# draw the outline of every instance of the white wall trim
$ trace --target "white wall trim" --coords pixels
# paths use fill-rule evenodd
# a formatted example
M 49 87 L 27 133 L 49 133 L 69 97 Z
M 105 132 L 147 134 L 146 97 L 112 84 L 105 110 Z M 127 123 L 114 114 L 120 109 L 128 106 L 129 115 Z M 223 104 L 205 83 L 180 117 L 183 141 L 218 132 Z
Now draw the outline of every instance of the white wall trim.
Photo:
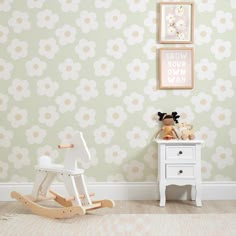
M 88 183 L 89 192 L 95 192 L 95 199 L 101 199 L 108 198 L 116 200 L 159 200 L 158 185 L 156 182 L 94 182 L 92 183 Z M 236 182 L 202 182 L 202 200 L 236 200 Z M 30 194 L 32 190 L 33 183 L 0 183 L 0 201 L 12 201 L 10 195 L 11 191 L 15 191 L 19 192 L 23 194 Z M 167 199 L 171 200 L 176 199 L 181 200 L 185 200 L 190 198 L 190 186 L 173 186 L 167 186 Z M 67 194 L 62 183 L 56 183 L 52 185 L 52 189 L 62 194 Z

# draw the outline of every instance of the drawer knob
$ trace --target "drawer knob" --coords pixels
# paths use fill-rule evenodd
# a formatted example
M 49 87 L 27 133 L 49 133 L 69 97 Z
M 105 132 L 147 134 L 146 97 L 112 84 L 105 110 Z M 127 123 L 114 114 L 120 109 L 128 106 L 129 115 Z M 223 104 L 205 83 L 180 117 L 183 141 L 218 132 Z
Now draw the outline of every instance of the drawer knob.
M 183 170 L 179 170 L 179 173 L 182 174 L 183 172 Z
M 179 151 L 179 155 L 183 154 L 183 152 L 181 151 Z

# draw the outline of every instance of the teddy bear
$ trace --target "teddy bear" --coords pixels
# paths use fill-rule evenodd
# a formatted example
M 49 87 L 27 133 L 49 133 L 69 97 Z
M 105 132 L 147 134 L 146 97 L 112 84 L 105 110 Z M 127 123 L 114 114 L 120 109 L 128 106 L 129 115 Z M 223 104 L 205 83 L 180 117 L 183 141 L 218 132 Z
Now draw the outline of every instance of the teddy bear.
M 177 126 L 180 134 L 180 138 L 184 140 L 188 140 L 187 139 L 191 140 L 195 139 L 194 131 L 193 129 L 193 125 L 189 124 L 185 122 L 181 122 L 183 123 L 179 123 Z

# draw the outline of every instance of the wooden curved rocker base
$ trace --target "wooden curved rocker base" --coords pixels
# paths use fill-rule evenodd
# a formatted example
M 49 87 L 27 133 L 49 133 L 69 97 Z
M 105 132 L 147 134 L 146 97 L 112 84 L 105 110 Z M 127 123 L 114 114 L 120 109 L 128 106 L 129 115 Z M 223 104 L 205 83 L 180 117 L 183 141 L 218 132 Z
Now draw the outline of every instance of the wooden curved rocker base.
M 25 207 L 29 209 L 34 213 L 41 216 L 58 219 L 68 218 L 72 217 L 76 215 L 85 215 L 87 211 L 96 209 L 104 207 L 108 207 L 111 208 L 115 206 L 114 202 L 111 200 L 106 200 L 94 201 L 92 205 L 82 206 L 72 206 L 72 202 L 71 200 L 67 200 L 58 194 L 54 192 L 50 191 L 54 196 L 54 197 L 50 199 L 54 199 L 57 202 L 63 206 L 63 207 L 58 208 L 54 208 L 42 206 L 39 204 L 35 202 L 38 201 L 31 198 L 33 197 L 21 195 L 20 193 L 14 191 L 12 192 L 11 193 L 11 197 L 17 200 L 22 203 Z

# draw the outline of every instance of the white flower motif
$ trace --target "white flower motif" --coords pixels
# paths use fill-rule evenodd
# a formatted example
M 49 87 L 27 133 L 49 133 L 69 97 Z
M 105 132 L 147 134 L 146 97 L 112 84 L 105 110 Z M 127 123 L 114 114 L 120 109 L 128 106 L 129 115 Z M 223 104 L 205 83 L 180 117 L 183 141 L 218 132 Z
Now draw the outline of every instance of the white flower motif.
M 95 61 L 94 66 L 94 71 L 96 76 L 109 76 L 114 67 L 114 63 L 106 58 L 104 57 L 100 58 L 99 60 Z
M 8 157 L 9 162 L 12 162 L 14 166 L 14 168 L 18 169 L 22 169 L 25 166 L 29 166 L 30 164 L 29 154 L 27 149 L 16 146 L 17 147 L 13 147 L 11 152 Z
M 0 147 L 2 147 L 6 148 L 10 147 L 12 138 L 13 138 L 13 134 L 12 131 L 8 130 L 7 130 L 3 127 L 0 126 Z
M 127 116 L 122 106 L 117 106 L 109 108 L 108 108 L 106 112 L 106 119 L 107 123 L 113 124 L 116 127 L 120 127 L 124 122 L 127 118 Z
M 44 4 L 45 0 L 27 0 L 27 4 L 28 8 L 32 8 L 30 9 L 35 8 L 42 8 L 43 4 Z
M 8 163 L 4 162 L 0 160 L 0 179 L 5 179 L 8 175 L 8 170 L 9 168 Z
M 32 128 L 26 130 L 27 143 L 28 142 L 30 144 L 41 144 L 43 141 L 47 133 L 45 130 L 40 128 L 39 126 L 35 125 L 31 127 Z
M 214 146 L 215 144 L 215 140 L 217 135 L 215 131 L 216 130 L 212 130 L 205 126 L 203 127 L 201 127 L 197 132 L 196 130 L 195 135 L 197 139 L 201 139 L 204 140 L 203 147 L 205 147 L 205 146 L 210 148 Z
M 189 97 L 190 96 L 192 92 L 191 91 L 183 90 L 179 89 L 181 90 L 174 90 L 173 93 L 175 96 Z
M 147 81 L 147 85 L 144 88 L 144 94 L 146 94 L 149 98 L 151 101 L 155 101 L 166 96 L 166 91 L 158 89 L 159 88 L 159 84 L 156 79 L 152 78 Z
M 132 80 L 142 80 L 146 79 L 146 75 L 148 70 L 149 70 L 149 65 L 147 63 L 143 62 L 139 59 L 133 59 L 132 62 L 127 65 L 127 70 L 129 74 L 129 78 Z
M 19 183 L 24 183 L 31 182 L 26 178 L 28 177 L 20 176 L 15 174 L 11 176 L 10 182 Z
M 60 96 L 56 97 L 56 99 L 55 100 L 58 105 L 59 111 L 62 113 L 64 113 L 69 111 L 71 111 L 69 112 L 74 111 L 75 107 L 76 100 L 76 96 L 67 92 L 65 93 Z
M 12 59 L 16 60 L 26 57 L 28 53 L 28 46 L 27 42 L 18 40 L 19 39 L 13 39 L 10 44 L 7 48 L 7 50 L 10 54 Z
M 221 146 L 220 146 L 216 148 L 216 152 L 212 155 L 212 159 L 216 164 L 219 169 L 223 169 L 228 166 L 232 166 L 234 163 L 234 159 L 232 155 L 232 150 L 229 148 L 225 148 Z
M 44 146 L 43 146 L 37 149 L 37 157 L 46 156 L 50 157 L 52 161 L 52 162 L 56 162 L 55 161 L 58 157 L 59 156 L 59 152 L 51 146 L 47 145 L 46 145 Z
M 11 28 L 12 26 L 13 31 L 16 33 L 20 33 L 24 31 L 26 31 L 30 29 L 29 15 L 27 13 L 18 11 L 13 11 L 12 17 L 9 19 L 8 23 Z
M 232 84 L 231 80 L 229 80 L 217 79 L 216 82 L 215 86 L 212 87 L 212 93 L 216 95 L 219 101 L 223 101 L 227 99 L 225 98 L 230 98 L 234 96 L 234 90 L 232 88 Z
M 216 0 L 196 0 L 197 10 L 200 12 L 210 12 L 214 11 L 216 2 Z
M 144 164 L 138 161 L 134 160 L 133 161 L 129 162 L 131 163 L 125 164 L 123 168 L 126 174 L 126 178 L 130 181 L 135 181 L 140 180 L 142 179 L 144 175 L 143 170 L 144 172 Z
M 100 9 L 101 8 L 105 8 L 106 9 L 110 7 L 112 3 L 112 0 L 95 0 L 95 7 Z
M 71 141 L 71 140 L 76 132 L 76 130 L 74 128 L 70 127 L 65 127 L 64 130 L 63 130 L 58 133 L 58 137 L 62 143 L 70 143 Z
M 59 0 L 59 2 L 61 5 L 61 10 L 64 12 L 77 12 L 79 8 L 79 6 L 80 0 L 69 0 L 71 1 L 65 0 Z
M 209 95 L 205 93 L 201 92 L 198 95 L 194 96 L 192 96 L 191 101 L 192 103 L 195 107 L 195 111 L 198 113 L 205 112 L 210 110 L 212 101 L 212 97 Z
M 97 29 L 98 27 L 97 19 L 96 18 L 96 14 L 94 12 L 82 11 L 80 12 L 80 16 L 76 21 L 76 23 L 83 33 L 88 33 Z
M 224 41 L 220 39 L 217 39 L 214 44 L 211 48 L 211 51 L 214 55 L 217 60 L 221 60 L 225 58 L 227 58 L 231 56 L 231 42 L 227 41 Z
M 63 63 L 59 64 L 58 68 L 61 73 L 62 79 L 65 80 L 77 80 L 79 76 L 79 72 L 81 69 L 81 65 L 79 63 L 75 63 L 71 58 L 66 58 Z
M 75 118 L 78 122 L 79 127 L 86 128 L 95 124 L 96 122 L 96 118 L 95 120 L 96 113 L 95 109 L 93 109 L 85 107 L 80 107 L 78 111 L 75 116 Z
M 42 28 L 53 29 L 56 23 L 58 22 L 59 18 L 57 14 L 54 14 L 51 10 L 47 9 L 42 11 L 41 11 L 37 13 L 37 23 L 38 27 Z
M 155 60 L 156 58 L 157 48 L 156 43 L 154 39 L 149 39 L 143 47 L 143 51 L 145 55 L 146 53 L 147 59 L 151 60 Z
M 110 143 L 113 136 L 114 136 L 114 132 L 113 130 L 108 128 L 106 125 L 103 125 L 101 126 L 94 131 L 95 143 L 100 144 L 108 144 Z
M 128 6 L 129 6 L 129 10 L 132 12 L 145 12 L 146 10 L 146 6 L 148 2 L 148 0 L 127 0 Z
M 37 82 L 37 91 L 38 95 L 43 96 L 53 97 L 54 96 L 56 91 L 58 90 L 59 86 L 57 82 L 54 81 L 53 82 L 51 78 L 47 77 L 45 79 L 39 80 Z
M 80 168 L 80 166 L 84 169 L 88 169 L 92 167 L 93 166 L 97 166 L 98 164 L 98 160 L 96 152 L 96 149 L 94 148 L 89 148 L 89 151 L 91 155 L 91 160 L 88 162 L 86 162 L 81 159 L 78 160 L 79 166 Z M 94 182 L 93 180 L 92 182 Z
M 105 162 L 111 164 L 121 165 L 123 161 L 127 156 L 127 152 L 126 151 L 121 149 L 120 146 L 116 145 L 114 145 L 105 149 Z
M 208 179 L 212 176 L 212 166 L 209 162 L 202 160 L 201 163 L 201 172 L 202 178 L 203 180 Z
M 14 0 L 2 0 L 0 3 L 0 12 L 3 12 L 1 11 L 6 12 L 7 12 L 11 10 L 11 5 L 13 1 Z
M 234 24 L 232 20 L 232 14 L 228 12 L 225 12 L 221 10 L 220 10 L 216 12 L 216 17 L 212 19 L 212 25 L 216 28 L 219 33 L 223 33 L 227 31 L 227 30 L 229 31 L 233 29 L 234 28 Z
M 87 101 L 98 96 L 98 91 L 96 87 L 96 82 L 94 80 L 82 79 L 81 78 L 79 86 L 76 89 L 77 94 L 80 96 L 83 101 Z
M 13 70 L 13 66 L 10 62 L 6 62 L 4 59 L 0 58 L 0 79 L 6 80 L 10 79 L 12 70 Z
M 123 39 L 119 38 L 112 40 L 108 40 L 107 43 L 107 50 L 106 48 L 107 55 L 109 55 L 115 58 L 116 59 L 121 59 L 126 51 L 127 51 L 127 48 L 125 43 Z
M 134 92 L 129 95 L 130 96 L 125 96 L 123 100 L 123 101 L 127 107 L 127 111 L 131 113 L 133 113 L 137 111 L 141 111 L 143 108 L 144 96 L 135 92 Z
M 9 100 L 8 96 L 2 93 L 0 93 L 0 111 L 6 111 L 7 109 L 8 102 Z
M 235 0 L 230 0 L 230 3 L 232 8 L 236 8 L 236 4 Z
M 143 114 L 143 119 L 148 127 L 150 128 L 154 128 L 157 124 L 154 118 L 155 113 L 156 115 L 157 109 L 153 107 L 149 107 L 145 110 L 147 111 Z
M 232 113 L 230 109 L 224 109 L 221 107 L 216 107 L 214 111 L 211 116 L 211 119 L 216 127 L 219 128 L 226 126 L 229 126 L 231 123 L 231 115 Z
M 233 180 L 230 178 L 230 177 L 222 175 L 215 175 L 215 176 L 214 180 L 217 181 L 222 181 L 220 182 L 225 181 L 228 182 Z
M 127 43 L 130 45 L 134 45 L 142 42 L 143 40 L 144 32 L 144 28 L 137 25 L 132 25 L 130 26 L 124 30 L 124 35 L 126 38 Z
M 208 27 L 205 25 L 199 25 L 195 30 L 195 43 L 198 45 L 200 45 L 208 43 L 211 41 L 212 29 L 213 28 Z
M 109 96 L 121 97 L 122 96 L 124 91 L 126 90 L 127 86 L 127 84 L 119 79 L 120 78 L 114 77 L 113 78 L 109 80 L 105 80 L 104 84 L 105 86 L 105 94 Z
M 236 128 L 232 128 L 231 130 L 230 128 L 229 134 L 231 143 L 234 144 L 236 144 Z
M 28 120 L 27 117 L 28 114 L 26 109 L 21 109 L 17 107 L 13 106 L 11 110 L 7 117 L 8 121 L 10 122 L 12 127 L 15 128 L 17 128 L 26 124 Z
M 232 60 L 229 64 L 230 74 L 232 76 L 236 76 L 236 60 L 235 60 L 233 62 Z
M 123 175 L 118 173 L 119 174 L 109 175 L 107 177 L 107 182 L 125 182 L 124 176 Z
M 26 61 L 25 67 L 26 65 L 27 74 L 32 77 L 38 77 L 42 76 L 43 72 L 45 71 L 46 67 L 47 66 L 45 62 L 41 61 L 39 58 L 35 57 L 34 58 L 27 62 Z
M 127 17 L 126 15 L 121 13 L 119 10 L 115 9 L 116 10 L 113 10 L 109 12 L 105 13 L 105 24 L 107 28 L 112 29 L 120 29 L 126 21 Z
M 158 155 L 156 146 L 152 146 L 154 145 L 150 146 L 144 156 L 144 160 L 148 165 L 151 169 L 157 169 L 157 159 Z
M 25 98 L 29 97 L 31 93 L 29 89 L 29 84 L 27 80 L 14 79 L 8 89 L 9 94 L 11 94 L 15 100 L 20 101 Z
M 154 34 L 155 32 L 156 34 L 157 29 L 157 25 L 158 19 L 156 11 L 149 11 L 148 14 L 147 18 L 144 21 L 144 25 L 148 28 L 150 32 Z
M 40 40 L 39 43 L 39 48 L 38 50 L 39 54 L 49 59 L 53 59 L 56 53 L 58 52 L 59 48 L 57 44 L 55 39 L 53 38 L 48 38 L 50 39 Z
M 202 58 L 200 62 L 196 64 L 195 69 L 197 73 L 197 78 L 200 80 L 211 80 L 215 78 L 215 73 L 217 66 L 215 63 L 211 62 L 206 58 Z
M 180 114 L 180 119 L 182 119 L 178 122 L 184 122 L 189 123 L 193 122 L 195 117 L 191 107 L 189 106 L 185 106 L 183 107 L 176 107 L 175 109 L 178 113 L 179 116 Z
M 142 148 L 147 144 L 148 132 L 144 130 L 143 130 L 139 127 L 133 127 L 133 129 L 128 131 L 126 135 L 127 138 L 129 142 L 130 147 L 133 148 L 138 148 L 136 147 Z
M 48 106 L 46 107 L 41 107 L 39 110 L 39 122 L 43 124 L 44 124 L 49 127 L 53 127 L 55 123 L 59 118 L 59 115 L 57 111 L 56 112 L 56 107 L 52 106 Z
M 69 44 L 74 43 L 76 34 L 76 29 L 70 25 L 66 24 L 63 25 L 63 26 L 57 29 L 55 33 L 58 39 L 59 43 L 59 44 L 64 46 Z
M 93 58 L 95 55 L 95 51 L 96 45 L 94 41 L 89 41 L 85 39 L 81 39 L 77 45 L 75 49 L 76 51 L 76 52 L 81 60 L 87 60 L 89 58 Z
M 0 44 L 1 44 L 5 43 L 8 39 L 9 29 L 7 27 L 0 25 Z

